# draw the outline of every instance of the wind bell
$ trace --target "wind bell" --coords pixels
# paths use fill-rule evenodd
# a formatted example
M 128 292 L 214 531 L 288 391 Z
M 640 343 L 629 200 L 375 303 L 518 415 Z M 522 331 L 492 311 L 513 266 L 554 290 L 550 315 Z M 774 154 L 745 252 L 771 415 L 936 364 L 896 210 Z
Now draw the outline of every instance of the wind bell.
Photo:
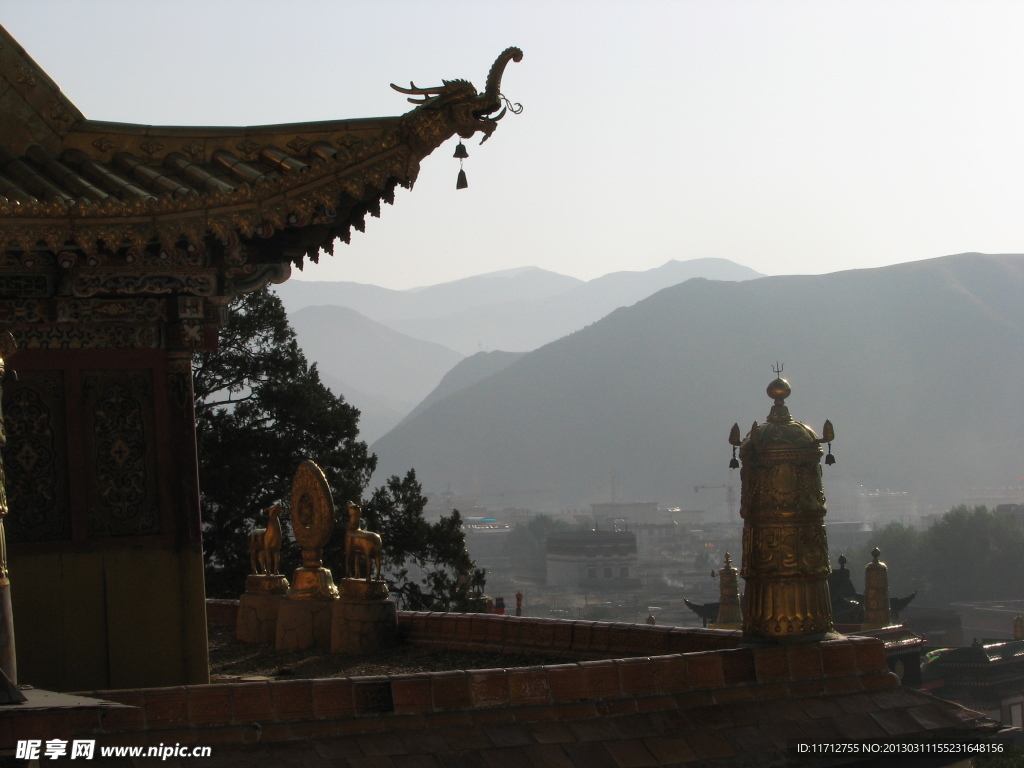
M 827 465 L 831 465 L 835 464 L 835 459 L 831 451 L 831 442 L 834 438 L 834 429 L 830 420 L 826 420 L 824 426 L 823 431 L 822 442 L 827 442 L 828 446 L 828 452 L 825 458 L 824 463 Z
M 732 451 L 732 458 L 729 464 L 729 469 L 737 469 L 740 467 L 736 454 L 737 449 L 742 443 L 738 423 L 734 423 L 729 436 L 729 443 L 733 446 Z
M 460 160 L 460 168 L 457 179 L 456 190 L 468 188 L 468 182 L 465 172 L 462 167 L 463 162 L 468 156 L 468 152 L 465 146 L 460 139 L 460 140 L 455 150 L 453 157 Z

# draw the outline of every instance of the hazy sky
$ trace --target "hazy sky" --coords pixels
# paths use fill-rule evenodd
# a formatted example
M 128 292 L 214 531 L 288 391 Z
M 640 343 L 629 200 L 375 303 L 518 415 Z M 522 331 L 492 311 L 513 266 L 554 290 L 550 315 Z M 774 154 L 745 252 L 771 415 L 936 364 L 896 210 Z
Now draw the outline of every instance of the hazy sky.
M 304 279 L 352 280 L 405 289 L 528 264 L 587 279 L 613 271 L 652 268 L 670 259 L 724 257 L 769 274 L 815 273 L 896 263 L 967 251 L 1021 252 L 1024 203 L 1024 2 L 790 1 L 471 2 L 226 2 L 52 1 L 5 3 L 0 20 L 88 118 L 142 123 L 241 125 L 400 114 L 412 108 L 388 83 L 434 85 L 442 79 L 470 78 L 481 90 L 490 64 L 505 46 L 521 46 L 524 60 L 508 66 L 501 90 L 525 111 L 506 118 L 486 145 L 469 142 L 469 190 L 455 191 L 454 139 L 425 160 L 415 190 L 402 192 L 352 243 L 298 276 Z

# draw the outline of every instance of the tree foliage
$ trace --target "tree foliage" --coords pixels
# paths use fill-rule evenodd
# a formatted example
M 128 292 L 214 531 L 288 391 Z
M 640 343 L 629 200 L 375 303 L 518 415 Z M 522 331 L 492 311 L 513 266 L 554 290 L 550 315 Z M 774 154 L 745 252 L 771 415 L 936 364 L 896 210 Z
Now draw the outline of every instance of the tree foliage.
M 363 514 L 369 529 L 378 531 L 382 538 L 382 555 L 388 571 L 386 578 L 399 606 L 408 610 L 466 610 L 474 590 L 483 591 L 484 571 L 475 568 L 466 548 L 461 518 L 458 510 L 434 523 L 427 522 L 422 515 L 427 501 L 412 469 L 404 478 L 393 476 L 381 487 L 376 489 L 363 507 Z
M 358 410 L 330 391 L 321 381 L 315 365 L 309 363 L 300 349 L 279 297 L 268 291 L 259 291 L 234 299 L 216 351 L 197 353 L 193 359 L 197 439 L 208 596 L 236 597 L 249 571 L 248 532 L 266 523 L 262 511 L 277 502 L 288 503 L 292 479 L 301 460 L 311 457 L 323 470 L 335 501 L 336 517 L 334 533 L 324 552 L 329 565 L 340 565 L 344 549 L 345 503 L 362 499 L 377 461 L 358 437 Z M 412 472 L 403 480 L 394 478 L 372 495 L 364 513 L 367 529 L 381 531 L 390 563 L 398 563 L 398 570 L 390 579 L 398 595 L 408 594 L 412 605 L 429 605 L 433 594 L 443 601 L 455 589 L 444 576 L 467 567 L 461 524 L 443 520 L 436 530 L 422 521 L 424 498 Z M 411 585 L 404 561 L 435 563 L 425 585 Z M 287 545 L 282 547 L 282 571 L 287 574 L 298 565 L 298 549 L 286 534 Z M 404 535 L 405 525 L 419 531 L 420 539 L 403 538 L 403 550 L 394 549 L 391 538 Z
M 971 509 L 963 505 L 950 510 L 926 530 L 919 531 L 893 522 L 874 535 L 861 554 L 864 563 L 871 561 L 870 550 L 876 546 L 882 551 L 881 560 L 887 563 L 891 594 L 903 594 L 919 590 L 919 602 L 937 606 L 962 601 L 996 599 L 1019 594 L 1024 590 L 1024 574 L 1019 565 L 1024 557 L 1024 529 L 1013 519 L 996 515 L 982 505 Z

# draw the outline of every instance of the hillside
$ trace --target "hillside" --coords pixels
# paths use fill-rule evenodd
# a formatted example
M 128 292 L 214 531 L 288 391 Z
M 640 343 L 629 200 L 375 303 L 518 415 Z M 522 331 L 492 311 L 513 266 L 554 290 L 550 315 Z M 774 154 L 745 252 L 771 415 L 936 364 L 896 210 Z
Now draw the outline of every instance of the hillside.
M 955 502 L 966 489 L 1017 484 L 1024 447 L 1020 385 L 1024 369 L 1024 256 L 963 255 L 880 268 L 813 276 L 770 277 L 744 282 L 694 280 L 672 287 L 528 354 L 499 372 L 433 404 L 373 444 L 382 476 L 414 465 L 428 489 L 448 484 L 461 493 L 486 497 L 546 490 L 544 502 L 532 495 L 534 504 L 559 509 L 608 498 L 610 476 L 615 476 L 620 497 L 689 505 L 694 485 L 729 482 L 727 434 L 734 420 L 744 428 L 766 417 L 771 404 L 764 392 L 777 359 L 794 388 L 789 404 L 795 417 L 819 429 L 827 417 L 835 424 L 837 465 L 826 469 L 826 492 L 844 499 L 861 487 L 903 489 L 942 504 Z
M 460 361 L 444 376 L 436 388 L 404 418 L 412 419 L 435 403 L 461 390 L 493 375 L 524 356 L 525 353 L 494 351 L 492 352 L 479 352 Z
M 371 320 L 348 308 L 335 306 L 318 306 L 304 308 L 288 316 L 296 332 L 299 344 L 309 360 L 316 363 L 327 386 L 361 410 L 360 431 L 362 440 L 372 441 L 391 428 L 432 390 L 449 370 L 462 358 L 460 354 L 436 344 L 407 336 Z

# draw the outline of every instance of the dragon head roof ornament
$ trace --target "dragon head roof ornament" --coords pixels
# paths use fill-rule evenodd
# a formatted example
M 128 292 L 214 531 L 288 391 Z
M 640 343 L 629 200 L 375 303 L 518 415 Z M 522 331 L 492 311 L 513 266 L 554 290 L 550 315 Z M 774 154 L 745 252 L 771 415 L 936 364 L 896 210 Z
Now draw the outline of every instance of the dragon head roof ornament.
M 471 82 L 462 79 L 443 80 L 441 86 L 421 88 L 410 82 L 409 89 L 391 83 L 392 89 L 410 96 L 407 101 L 427 110 L 436 110 L 443 113 L 460 137 L 468 140 L 478 131 L 484 134 L 481 144 L 487 140 L 508 110 L 517 115 L 522 112 L 522 104 L 510 102 L 500 91 L 501 80 L 506 66 L 511 61 L 520 62 L 524 54 L 518 47 L 509 47 L 500 54 L 491 67 L 483 94 L 478 92 Z M 493 113 L 500 109 L 499 113 L 492 117 Z

